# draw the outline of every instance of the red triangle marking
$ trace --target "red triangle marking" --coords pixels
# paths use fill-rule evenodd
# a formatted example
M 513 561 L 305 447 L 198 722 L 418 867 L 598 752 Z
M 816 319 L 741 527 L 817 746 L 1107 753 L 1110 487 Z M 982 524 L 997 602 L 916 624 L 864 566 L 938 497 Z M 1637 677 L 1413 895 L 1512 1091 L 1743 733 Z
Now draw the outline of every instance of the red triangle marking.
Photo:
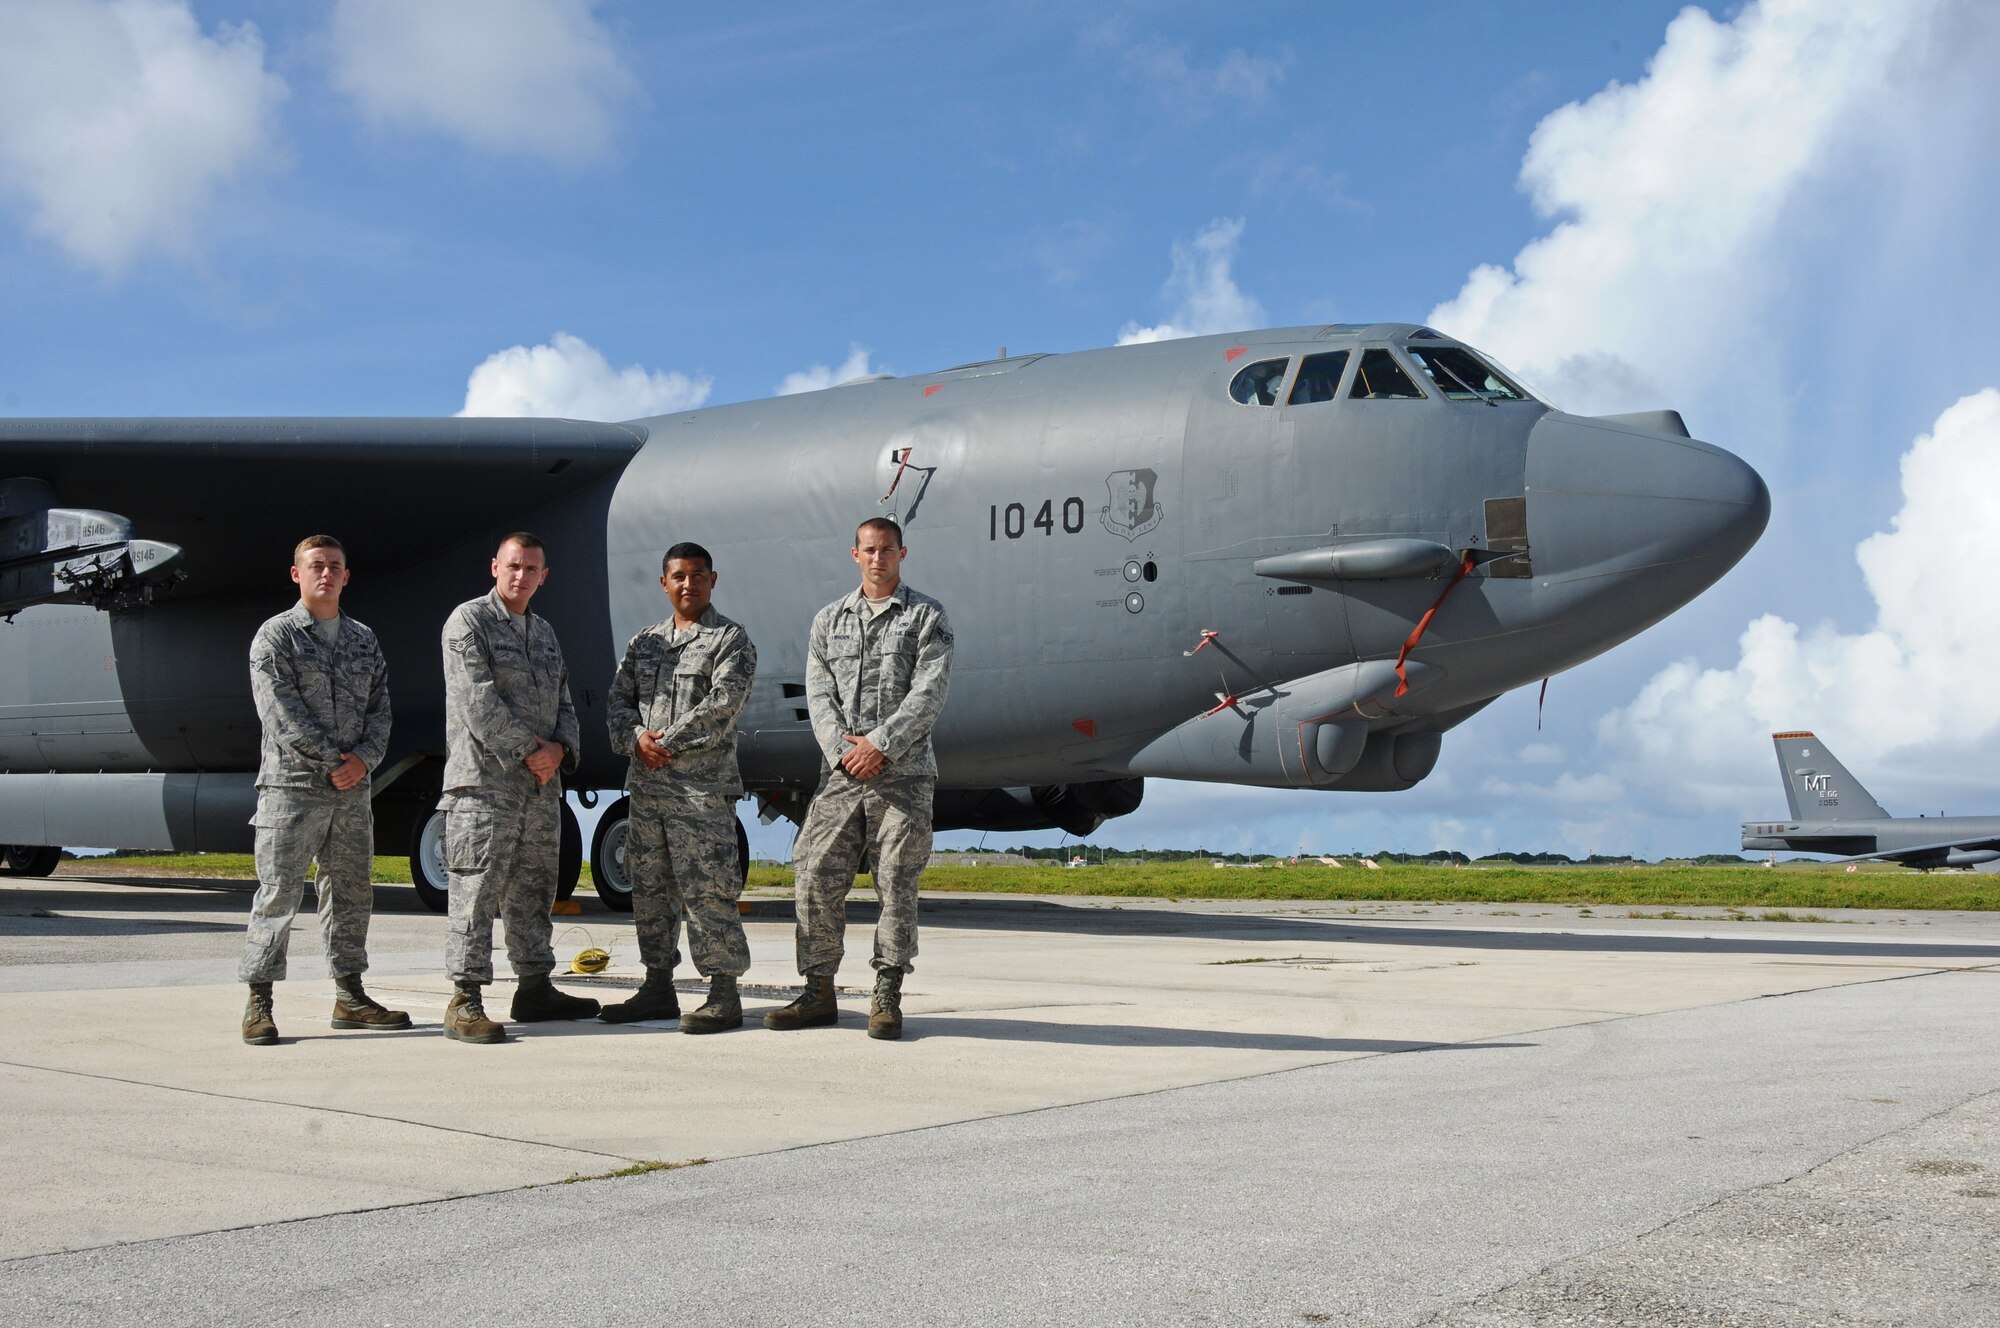
M 1247 347 L 1239 346 L 1225 350 L 1225 362 L 1232 362 L 1237 358 L 1243 355 L 1247 352 Z
M 1095 738 L 1097 727 L 1094 719 L 1085 718 L 1072 721 L 1072 727 L 1087 738 Z
M 923 396 L 927 398 L 931 396 L 941 388 L 942 384 L 933 384 L 925 387 L 923 391 Z

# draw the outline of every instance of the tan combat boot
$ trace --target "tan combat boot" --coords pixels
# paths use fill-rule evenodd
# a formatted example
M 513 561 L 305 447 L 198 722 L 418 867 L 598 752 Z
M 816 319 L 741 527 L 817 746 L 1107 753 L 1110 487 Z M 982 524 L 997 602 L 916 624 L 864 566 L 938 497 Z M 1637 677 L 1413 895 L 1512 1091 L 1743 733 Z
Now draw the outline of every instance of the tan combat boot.
M 784 1031 L 813 1027 L 830 1026 L 837 1022 L 838 1010 L 832 975 L 810 976 L 805 979 L 805 990 L 797 999 L 782 1008 L 767 1012 L 764 1017 L 765 1026 L 769 1029 Z
M 707 1034 L 741 1027 L 743 1022 L 742 1009 L 735 976 L 718 974 L 713 976 L 707 1000 L 702 1006 L 681 1019 L 680 1028 L 684 1034 Z
M 249 994 L 242 1022 L 242 1037 L 245 1044 L 261 1046 L 278 1044 L 279 1036 L 274 1022 L 272 984 L 268 982 L 249 983 Z
M 600 1014 L 600 1003 L 594 999 L 574 996 L 557 989 L 547 974 L 519 976 L 511 1005 L 511 1018 L 517 1022 L 537 1022 L 586 1019 Z
M 444 1016 L 443 1028 L 446 1038 L 471 1043 L 489 1044 L 504 1041 L 506 1036 L 504 1026 L 488 1018 L 483 1008 L 481 984 L 470 982 L 458 982 L 456 993 L 449 1004 Z
M 409 1029 L 412 1021 L 406 1012 L 386 1009 L 366 993 L 359 974 L 341 975 L 335 979 L 336 997 L 330 1025 L 335 1029 Z
M 673 984 L 671 968 L 648 968 L 642 986 L 627 1000 L 604 1007 L 596 1016 L 603 1022 L 618 1024 L 642 1021 L 679 1019 L 681 1012 L 676 991 Z
M 895 1041 L 901 1037 L 903 1022 L 900 1006 L 901 988 L 904 971 L 901 967 L 887 966 L 877 970 L 875 987 L 871 1004 L 871 1014 L 867 1031 L 870 1038 Z

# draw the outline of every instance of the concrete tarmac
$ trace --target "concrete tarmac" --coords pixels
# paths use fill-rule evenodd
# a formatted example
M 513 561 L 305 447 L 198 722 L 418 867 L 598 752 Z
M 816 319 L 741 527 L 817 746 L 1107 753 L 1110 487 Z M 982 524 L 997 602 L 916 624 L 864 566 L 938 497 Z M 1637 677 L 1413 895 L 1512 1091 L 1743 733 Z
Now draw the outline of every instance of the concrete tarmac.
M 401 888 L 379 889 L 370 988 L 417 1018 L 413 1033 L 331 1032 L 310 917 L 293 934 L 294 978 L 278 988 L 279 1048 L 245 1048 L 236 1037 L 244 891 L 58 880 L 0 882 L 0 1100 L 7 1108 L 0 1244 L 11 1316 L 23 1322 L 525 1323 L 581 1314 L 736 1323 L 1043 1323 L 1634 1324 L 2000 1323 L 2000 917 L 1862 913 L 1819 924 L 1602 916 L 1571 908 L 930 898 L 903 1043 L 865 1038 L 867 926 L 852 928 L 840 1028 L 776 1035 L 753 1025 L 794 983 L 788 910 L 774 901 L 751 918 L 750 1028 L 699 1040 L 657 1026 L 529 1025 L 503 1047 L 466 1047 L 440 1038 L 442 924 Z M 596 943 L 615 956 L 605 977 L 562 982 L 615 999 L 638 980 L 629 922 L 587 903 L 583 919 L 558 921 L 558 954 Z M 560 1185 L 638 1165 L 648 1174 Z

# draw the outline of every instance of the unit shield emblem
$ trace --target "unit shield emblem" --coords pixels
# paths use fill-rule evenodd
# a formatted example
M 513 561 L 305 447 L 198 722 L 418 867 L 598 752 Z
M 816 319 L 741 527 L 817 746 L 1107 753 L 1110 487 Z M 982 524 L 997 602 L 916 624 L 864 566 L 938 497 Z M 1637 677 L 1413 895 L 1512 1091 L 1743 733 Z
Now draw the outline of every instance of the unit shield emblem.
M 1149 468 L 1114 472 L 1106 477 L 1109 502 L 1100 512 L 1104 528 L 1132 542 L 1157 526 L 1163 515 L 1163 507 L 1154 499 L 1157 473 Z

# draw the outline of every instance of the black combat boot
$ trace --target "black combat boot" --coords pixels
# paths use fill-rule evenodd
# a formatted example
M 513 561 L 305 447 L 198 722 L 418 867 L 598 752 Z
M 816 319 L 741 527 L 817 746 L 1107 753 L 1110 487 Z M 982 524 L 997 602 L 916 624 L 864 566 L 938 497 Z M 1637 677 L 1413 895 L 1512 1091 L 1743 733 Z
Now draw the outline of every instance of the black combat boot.
M 445 1012 L 443 1030 L 447 1038 L 470 1043 L 490 1044 L 504 1041 L 506 1036 L 504 1026 L 488 1017 L 484 1011 L 481 984 L 469 981 L 461 981 L 456 984 L 456 992 Z
M 642 986 L 627 1000 L 604 1007 L 596 1016 L 603 1022 L 618 1024 L 642 1021 L 679 1019 L 681 1012 L 672 978 L 673 969 L 648 968 Z
M 547 974 L 519 976 L 511 1005 L 511 1018 L 517 1022 L 533 1022 L 586 1019 L 599 1014 L 600 1004 L 594 999 L 570 995 L 555 988 Z
M 331 1022 L 333 1029 L 409 1029 L 412 1021 L 406 1012 L 386 1009 L 364 991 L 360 974 L 341 975 L 335 979 L 336 995 Z
M 831 1026 L 837 1022 L 838 1009 L 832 976 L 806 976 L 804 992 L 791 1003 L 779 1009 L 767 1012 L 764 1017 L 765 1026 L 770 1029 L 784 1031 L 813 1027 Z
M 254 982 L 249 984 L 249 994 L 242 1022 L 242 1037 L 245 1044 L 261 1046 L 278 1044 L 279 1036 L 274 1022 L 272 982 Z
M 737 987 L 737 980 L 733 975 L 713 975 L 707 1000 L 701 1007 L 682 1018 L 680 1028 L 684 1034 L 708 1034 L 741 1027 L 743 1022 L 741 1003 Z
M 886 966 L 877 970 L 868 1029 L 868 1037 L 883 1040 L 898 1040 L 901 1036 L 903 1023 L 900 1004 L 903 969 L 895 966 Z

